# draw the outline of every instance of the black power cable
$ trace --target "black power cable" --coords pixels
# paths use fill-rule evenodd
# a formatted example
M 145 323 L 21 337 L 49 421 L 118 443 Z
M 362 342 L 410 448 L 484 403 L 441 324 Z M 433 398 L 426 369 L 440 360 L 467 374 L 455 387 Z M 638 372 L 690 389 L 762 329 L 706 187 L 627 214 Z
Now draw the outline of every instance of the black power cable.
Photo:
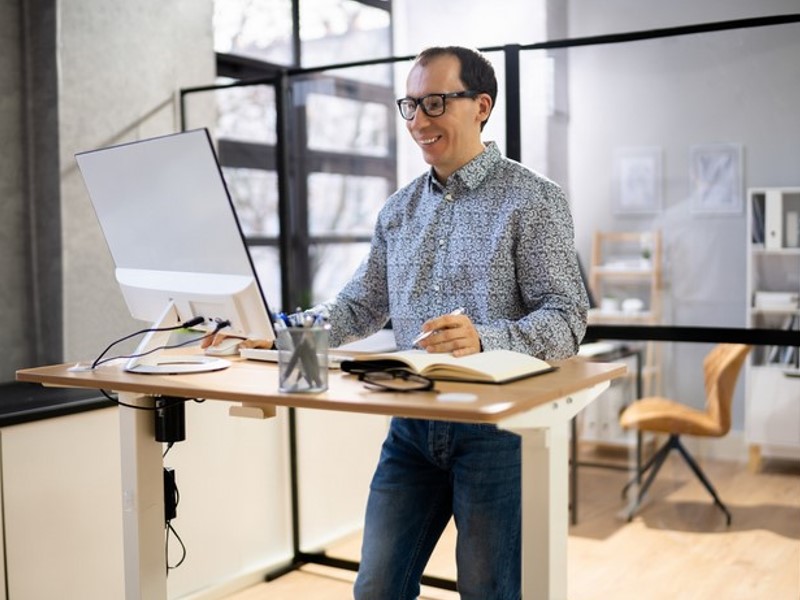
M 213 331 L 177 344 L 169 344 L 158 347 L 144 353 L 129 355 L 121 355 L 103 359 L 106 353 L 117 344 L 139 335 L 155 332 L 175 331 L 190 328 L 206 321 L 205 317 L 196 317 L 187 321 L 175 326 L 160 328 L 148 328 L 131 333 L 110 343 L 92 363 L 91 368 L 93 369 L 100 365 L 114 360 L 136 358 L 148 355 L 161 350 L 179 348 L 193 344 L 216 335 L 222 329 L 231 325 L 229 320 L 217 320 Z M 107 390 L 99 389 L 102 394 L 117 405 L 132 409 L 156 411 L 162 408 L 158 406 L 139 406 L 125 403 L 111 395 Z M 190 400 L 200 403 L 205 400 L 194 398 L 185 398 L 184 402 Z
M 165 332 L 191 328 L 205 321 L 205 317 L 196 317 L 178 325 L 168 327 L 143 329 L 118 339 L 109 344 L 94 361 L 91 366 L 93 369 L 104 363 L 119 359 L 124 359 L 137 358 L 151 354 L 160 350 L 178 348 L 193 344 L 213 336 L 224 328 L 230 326 L 230 321 L 224 320 L 220 320 L 216 321 L 214 330 L 201 336 L 187 340 L 178 344 L 169 344 L 157 347 L 147 352 L 138 354 L 113 356 L 105 359 L 102 358 L 112 347 L 120 343 L 136 336 L 154 332 Z

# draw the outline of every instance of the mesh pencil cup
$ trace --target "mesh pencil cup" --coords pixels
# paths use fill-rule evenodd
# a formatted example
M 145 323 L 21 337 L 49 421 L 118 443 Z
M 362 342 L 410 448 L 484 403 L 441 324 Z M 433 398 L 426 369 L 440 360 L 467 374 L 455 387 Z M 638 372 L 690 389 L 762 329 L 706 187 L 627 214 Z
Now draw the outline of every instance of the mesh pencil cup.
M 308 327 L 289 327 L 277 330 L 278 344 L 279 388 L 280 392 L 305 393 L 313 393 L 322 392 L 328 389 L 328 333 L 329 325 Z

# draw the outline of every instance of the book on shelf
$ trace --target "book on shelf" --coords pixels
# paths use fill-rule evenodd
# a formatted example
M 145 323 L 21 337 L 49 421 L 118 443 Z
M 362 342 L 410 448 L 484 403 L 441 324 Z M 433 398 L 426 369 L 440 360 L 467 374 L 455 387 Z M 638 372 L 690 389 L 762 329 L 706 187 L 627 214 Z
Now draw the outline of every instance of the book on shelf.
M 396 352 L 360 355 L 341 363 L 342 371 L 358 373 L 370 370 L 384 370 L 394 368 L 405 368 L 428 379 L 488 383 L 505 383 L 553 371 L 557 368 L 544 361 L 529 355 L 508 350 L 490 350 L 462 357 L 455 357 L 450 354 L 438 353 L 431 353 L 421 350 L 409 350 Z
M 763 199 L 755 199 L 752 203 L 752 243 L 759 246 L 763 246 L 765 242 L 764 236 L 765 226 L 764 201 Z
M 796 346 L 770 346 L 767 355 L 766 363 L 770 364 L 780 364 L 800 366 L 800 349 Z M 782 329 L 789 331 L 800 329 L 800 316 L 793 314 L 786 317 L 783 324 Z

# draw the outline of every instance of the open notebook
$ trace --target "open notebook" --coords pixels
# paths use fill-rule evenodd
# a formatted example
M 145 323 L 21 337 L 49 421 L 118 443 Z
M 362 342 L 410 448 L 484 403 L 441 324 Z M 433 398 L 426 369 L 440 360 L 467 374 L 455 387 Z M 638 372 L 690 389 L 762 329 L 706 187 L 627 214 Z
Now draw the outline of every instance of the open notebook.
M 529 355 L 508 350 L 492 350 L 461 357 L 455 357 L 450 354 L 434 354 L 419 350 L 409 350 L 398 352 L 361 355 L 340 364 L 343 370 L 356 373 L 372 370 L 383 370 L 393 368 L 404 368 L 431 379 L 486 383 L 505 383 L 553 371 L 555 367 L 540 359 Z

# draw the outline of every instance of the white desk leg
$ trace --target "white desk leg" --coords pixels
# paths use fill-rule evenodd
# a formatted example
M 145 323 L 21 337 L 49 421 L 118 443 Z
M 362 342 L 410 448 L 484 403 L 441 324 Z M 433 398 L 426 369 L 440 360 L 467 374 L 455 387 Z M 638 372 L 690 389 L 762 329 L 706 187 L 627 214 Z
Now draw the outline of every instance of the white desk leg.
M 124 551 L 125 600 L 167 600 L 166 575 L 162 445 L 154 440 L 154 412 L 120 407 L 121 468 L 122 484 Z M 120 393 L 121 402 L 143 406 L 152 406 L 153 398 L 129 393 Z
M 604 382 L 530 411 L 507 419 L 498 425 L 521 436 L 522 533 L 522 599 L 527 600 L 567 600 L 568 486 L 568 422 L 608 387 L 609 383 Z
M 568 497 L 567 467 L 567 422 L 561 421 L 546 429 L 523 429 L 515 431 L 521 436 L 522 468 L 522 598 L 526 600 L 565 600 L 567 579 Z

